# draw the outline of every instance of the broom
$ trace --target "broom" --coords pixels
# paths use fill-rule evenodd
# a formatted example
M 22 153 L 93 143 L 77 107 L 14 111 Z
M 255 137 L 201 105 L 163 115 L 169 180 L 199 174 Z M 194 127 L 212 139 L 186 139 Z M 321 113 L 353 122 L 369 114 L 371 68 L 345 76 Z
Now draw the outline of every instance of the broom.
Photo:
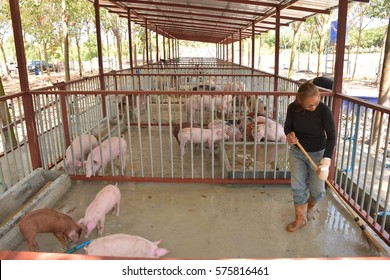
M 375 237 L 371 235 L 369 231 L 365 230 L 367 229 L 367 225 L 360 218 L 352 208 L 345 202 L 332 184 L 327 180 L 325 180 L 326 183 L 332 190 L 347 209 L 348 211 L 354 219 L 354 220 L 358 225 L 362 231 L 363 235 L 369 244 L 370 245 L 375 248 L 376 251 L 381 255 L 387 255 L 387 252 Z M 296 144 L 308 160 L 315 170 L 317 170 L 317 166 L 306 151 L 298 141 Z

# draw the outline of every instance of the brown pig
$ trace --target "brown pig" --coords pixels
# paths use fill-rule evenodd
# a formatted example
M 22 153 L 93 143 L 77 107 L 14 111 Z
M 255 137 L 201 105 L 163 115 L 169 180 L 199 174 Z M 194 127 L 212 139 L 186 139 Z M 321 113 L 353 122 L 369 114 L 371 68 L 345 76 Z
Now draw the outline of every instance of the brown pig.
M 38 245 L 35 238 L 38 233 L 52 233 L 59 241 L 63 246 L 64 249 L 69 249 L 66 243 L 66 239 L 70 239 L 73 243 L 77 243 L 81 234 L 82 226 L 76 223 L 72 218 L 65 214 L 56 211 L 51 209 L 44 208 L 33 211 L 24 216 L 20 222 L 19 227 L 20 231 L 26 240 L 28 244 L 30 251 L 38 251 L 39 249 Z

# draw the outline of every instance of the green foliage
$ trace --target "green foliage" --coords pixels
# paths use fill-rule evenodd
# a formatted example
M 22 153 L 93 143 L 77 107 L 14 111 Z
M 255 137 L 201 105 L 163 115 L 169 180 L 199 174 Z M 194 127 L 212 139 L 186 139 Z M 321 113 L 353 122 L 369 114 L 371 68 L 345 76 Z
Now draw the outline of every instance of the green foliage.
M 386 28 L 387 27 L 383 26 L 382 27 L 378 27 L 365 30 L 362 31 L 362 38 L 360 44 L 361 48 L 379 48 L 382 46 L 386 29 Z M 354 28 L 350 30 L 349 35 L 349 44 L 352 48 L 357 46 L 358 34 L 358 29 Z
M 82 49 L 82 58 L 87 61 L 97 57 L 97 48 L 96 35 L 94 34 L 89 36 L 91 36 L 91 38 L 83 44 Z
M 366 13 L 366 16 L 372 18 L 376 18 L 385 19 L 390 17 L 390 0 L 370 0 L 369 6 Z

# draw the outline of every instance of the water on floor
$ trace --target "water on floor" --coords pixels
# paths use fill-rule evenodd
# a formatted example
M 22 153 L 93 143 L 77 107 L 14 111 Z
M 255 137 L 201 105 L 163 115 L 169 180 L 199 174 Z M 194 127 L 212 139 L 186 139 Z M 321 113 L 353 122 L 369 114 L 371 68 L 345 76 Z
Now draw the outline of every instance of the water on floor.
M 107 213 L 103 236 L 119 233 L 138 235 L 150 240 L 162 240 L 160 246 L 170 250 L 165 258 L 194 259 L 248 258 L 300 258 L 323 257 L 360 257 L 375 256 L 376 252 L 366 244 L 360 229 L 342 205 L 336 199 L 330 190 L 315 212 L 315 219 L 302 229 L 293 233 L 286 232 L 285 226 L 294 219 L 294 212 L 291 192 L 288 186 L 224 185 L 165 183 L 137 183 L 121 182 L 117 184 L 121 191 L 120 213 L 119 217 Z M 85 210 L 98 191 L 110 182 L 73 182 L 71 188 L 66 194 L 53 208 L 69 215 L 76 221 L 84 215 Z M 41 251 L 52 252 L 64 252 L 60 244 L 52 234 L 39 234 L 37 240 Z M 27 244 L 23 242 L 15 247 L 15 251 L 27 251 Z M 98 237 L 96 230 L 88 238 L 93 239 Z M 85 254 L 82 248 L 76 254 Z M 85 241 L 84 236 L 79 242 Z

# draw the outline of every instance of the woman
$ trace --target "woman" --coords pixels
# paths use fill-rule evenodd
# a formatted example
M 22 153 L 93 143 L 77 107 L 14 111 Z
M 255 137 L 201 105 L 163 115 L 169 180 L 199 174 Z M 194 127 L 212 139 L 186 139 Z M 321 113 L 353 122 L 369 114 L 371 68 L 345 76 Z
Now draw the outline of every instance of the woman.
M 320 97 L 318 88 L 310 82 L 306 82 L 299 87 L 295 101 L 288 106 L 286 119 L 284 127 L 287 143 L 293 144 L 290 148 L 289 160 L 291 173 L 291 182 L 295 211 L 295 221 L 287 225 L 287 231 L 293 232 L 304 226 L 313 217 L 314 207 L 325 195 L 325 181 L 328 176 L 330 163 L 335 145 L 335 129 L 333 116 L 329 107 L 320 101 Z M 308 153 L 318 167 L 316 171 L 314 169 L 299 148 L 295 145 L 298 141 Z M 307 189 L 310 192 L 308 197 Z

